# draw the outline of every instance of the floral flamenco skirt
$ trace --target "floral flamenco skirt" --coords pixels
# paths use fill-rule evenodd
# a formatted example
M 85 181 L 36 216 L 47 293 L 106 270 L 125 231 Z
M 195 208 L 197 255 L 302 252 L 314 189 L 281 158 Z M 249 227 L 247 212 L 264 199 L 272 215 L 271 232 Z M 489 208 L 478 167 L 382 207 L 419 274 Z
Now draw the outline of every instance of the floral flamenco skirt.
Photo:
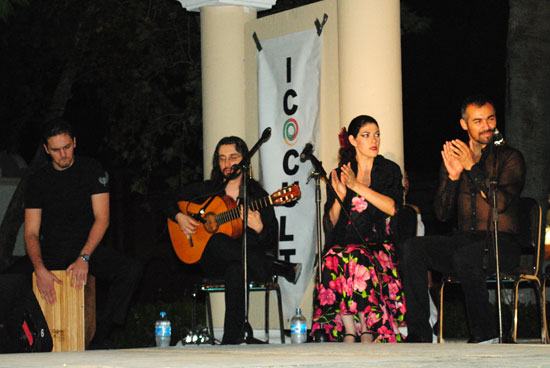
M 363 318 L 368 333 L 372 334 L 375 342 L 399 342 L 403 340 L 398 328 L 404 326 L 405 302 L 401 281 L 396 266 L 393 262 L 394 249 L 392 244 L 368 244 L 368 248 L 362 245 L 352 244 L 345 246 L 334 245 L 322 259 L 322 281 L 316 285 L 316 297 L 312 328 L 312 334 L 321 328 L 328 335 L 330 341 L 343 341 L 344 329 L 340 314 L 354 315 L 358 335 L 360 334 L 361 324 L 360 318 Z

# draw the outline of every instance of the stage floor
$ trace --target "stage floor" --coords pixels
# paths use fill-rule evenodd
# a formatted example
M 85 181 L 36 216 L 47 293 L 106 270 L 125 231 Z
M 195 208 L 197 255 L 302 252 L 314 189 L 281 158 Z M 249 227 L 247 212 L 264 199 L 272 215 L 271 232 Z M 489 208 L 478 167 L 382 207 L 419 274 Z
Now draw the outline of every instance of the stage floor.
M 500 367 L 550 367 L 550 345 L 530 344 L 478 345 L 459 343 L 435 344 L 371 344 L 310 343 L 298 345 L 287 344 L 224 346 L 190 345 L 181 347 L 94 351 L 53 353 L 0 354 L 0 367 L 80 367 L 84 368 L 145 367 L 359 367 L 369 366 L 374 368 L 387 367 Z

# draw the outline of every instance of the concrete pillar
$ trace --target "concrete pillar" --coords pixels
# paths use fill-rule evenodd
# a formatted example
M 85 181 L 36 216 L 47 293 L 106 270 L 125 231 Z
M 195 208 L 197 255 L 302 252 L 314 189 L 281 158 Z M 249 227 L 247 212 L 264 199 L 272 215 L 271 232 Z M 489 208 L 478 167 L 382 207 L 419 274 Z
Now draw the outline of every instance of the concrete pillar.
M 346 127 L 355 116 L 363 114 L 371 115 L 379 122 L 381 133 L 381 154 L 399 164 L 403 170 L 404 163 L 403 144 L 403 130 L 401 61 L 400 8 L 399 0 L 338 0 L 338 9 L 339 74 L 340 108 L 341 125 Z
M 219 139 L 225 136 L 234 135 L 245 138 L 245 110 L 244 27 L 246 22 L 256 18 L 257 9 L 269 9 L 277 0 L 257 0 L 253 1 L 227 0 L 179 0 L 187 10 L 200 10 L 201 36 L 202 88 L 203 140 L 204 177 L 209 179 L 212 166 L 212 154 Z

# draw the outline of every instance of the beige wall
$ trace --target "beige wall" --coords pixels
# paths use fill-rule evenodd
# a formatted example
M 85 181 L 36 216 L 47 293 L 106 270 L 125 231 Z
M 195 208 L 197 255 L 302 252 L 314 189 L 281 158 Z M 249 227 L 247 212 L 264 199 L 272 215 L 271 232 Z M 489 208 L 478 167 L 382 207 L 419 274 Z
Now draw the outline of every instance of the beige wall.
M 256 18 L 256 9 L 240 6 L 208 6 L 200 9 L 201 19 L 202 96 L 203 112 L 203 144 L 204 174 L 205 178 L 209 178 L 212 165 L 212 155 L 217 143 L 222 137 L 233 135 L 245 137 L 245 76 L 243 63 L 245 42 L 243 35 L 243 28 L 245 23 Z
M 338 29 L 340 72 L 340 114 L 342 125 L 346 127 L 354 116 L 365 114 L 373 116 L 379 123 L 381 134 L 381 154 L 404 167 L 402 109 L 401 47 L 400 24 L 400 0 L 339 0 L 338 5 Z

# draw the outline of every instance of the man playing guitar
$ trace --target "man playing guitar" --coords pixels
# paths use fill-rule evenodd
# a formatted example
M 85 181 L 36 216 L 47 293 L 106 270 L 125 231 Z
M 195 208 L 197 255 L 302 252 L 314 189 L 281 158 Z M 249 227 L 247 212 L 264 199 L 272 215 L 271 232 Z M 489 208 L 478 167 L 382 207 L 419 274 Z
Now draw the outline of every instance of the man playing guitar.
M 229 196 L 240 206 L 243 173 L 239 172 L 223 186 L 232 173 L 233 166 L 239 164 L 248 151 L 246 144 L 241 138 L 232 136 L 223 138 L 218 142 L 213 157 L 213 167 L 210 180 L 182 187 L 165 210 L 167 216 L 176 223 L 193 245 L 192 238 L 203 224 L 204 218 L 188 215 L 177 205 L 177 201 L 203 202 L 208 203 L 207 198 L 214 196 Z M 226 308 L 222 344 L 238 344 L 242 342 L 242 329 L 245 318 L 242 253 L 242 237 L 234 238 L 222 232 L 216 232 L 209 238 L 200 258 L 201 269 L 209 276 L 223 278 L 225 282 L 225 304 Z M 283 276 L 290 282 L 296 283 L 302 265 L 277 260 L 278 225 L 273 208 L 269 206 L 258 210 L 248 209 L 248 227 L 247 232 L 248 279 L 265 280 L 274 273 Z M 256 180 L 250 179 L 247 185 L 250 202 L 268 195 Z

